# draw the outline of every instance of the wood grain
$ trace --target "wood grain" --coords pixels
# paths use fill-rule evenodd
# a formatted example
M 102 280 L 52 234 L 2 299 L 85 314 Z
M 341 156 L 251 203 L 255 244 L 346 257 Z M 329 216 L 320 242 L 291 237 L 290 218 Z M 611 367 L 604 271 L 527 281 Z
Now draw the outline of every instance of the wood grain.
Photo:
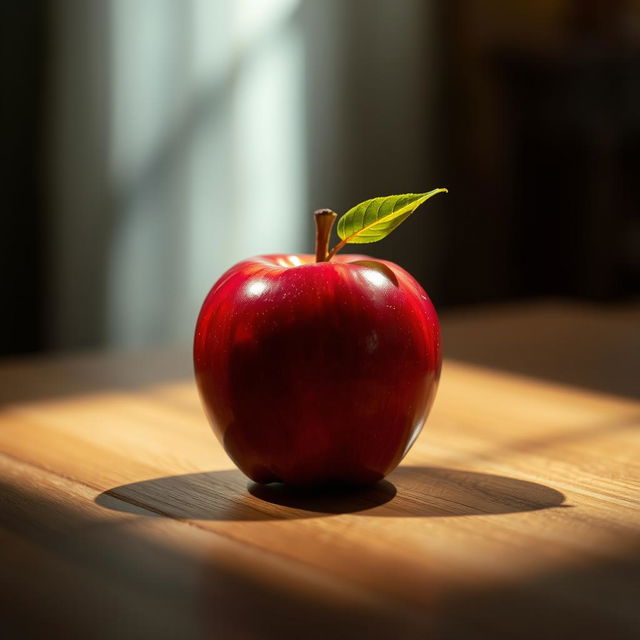
M 635 638 L 640 632 L 640 403 L 630 397 L 603 393 L 453 361 L 445 363 L 440 391 L 429 424 L 401 466 L 384 482 L 371 489 L 348 494 L 307 494 L 251 484 L 233 467 L 206 425 L 192 381 L 178 378 L 189 370 L 188 353 L 88 356 L 0 366 L 0 459 L 1 623 L 17 637 L 180 638 L 414 637 Z

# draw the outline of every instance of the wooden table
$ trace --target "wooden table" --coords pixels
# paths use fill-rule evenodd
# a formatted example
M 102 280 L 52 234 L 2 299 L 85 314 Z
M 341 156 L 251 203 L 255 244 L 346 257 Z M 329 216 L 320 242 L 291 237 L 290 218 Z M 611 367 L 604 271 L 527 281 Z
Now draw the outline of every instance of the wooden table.
M 232 465 L 208 428 L 190 376 L 189 354 L 183 351 L 132 356 L 84 356 L 7 362 L 0 370 L 0 636 L 46 638 L 563 638 L 640 638 L 640 404 L 629 393 L 630 339 L 640 324 L 638 308 L 615 315 L 561 304 L 452 315 L 444 324 L 452 352 L 464 357 L 464 335 L 474 335 L 472 359 L 478 359 L 478 340 L 495 358 L 506 339 L 513 363 L 523 364 L 511 351 L 536 339 L 536 325 L 546 338 L 547 360 L 573 340 L 576 362 L 582 363 L 580 330 L 552 332 L 553 327 L 582 327 L 590 312 L 613 331 L 590 337 L 608 342 L 602 359 L 613 354 L 628 371 L 622 396 L 450 360 L 445 362 L 439 395 L 427 427 L 401 466 L 383 484 L 350 495 L 305 495 L 251 485 Z M 505 317 L 522 335 L 504 334 Z M 560 371 L 571 367 L 557 360 Z

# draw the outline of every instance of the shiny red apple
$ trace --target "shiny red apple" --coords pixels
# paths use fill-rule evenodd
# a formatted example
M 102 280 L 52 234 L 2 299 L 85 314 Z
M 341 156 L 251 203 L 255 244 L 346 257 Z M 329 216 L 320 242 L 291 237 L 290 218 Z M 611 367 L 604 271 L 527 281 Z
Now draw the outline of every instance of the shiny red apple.
M 197 322 L 194 347 L 194 360 L 197 384 L 208 418 L 230 457 L 245 474 L 259 483 L 282 482 L 293 485 L 366 484 L 378 481 L 394 469 L 413 444 L 424 423 L 434 398 L 441 366 L 439 326 L 436 312 L 424 290 L 411 275 L 395 264 L 359 255 L 344 255 L 316 263 L 311 255 L 267 255 L 246 260 L 229 269 L 215 284 L 205 300 Z

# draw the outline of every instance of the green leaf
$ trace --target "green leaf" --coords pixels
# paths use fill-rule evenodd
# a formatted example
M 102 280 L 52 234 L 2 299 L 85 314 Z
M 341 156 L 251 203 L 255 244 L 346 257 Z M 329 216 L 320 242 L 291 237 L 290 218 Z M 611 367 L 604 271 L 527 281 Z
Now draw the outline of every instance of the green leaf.
M 376 242 L 386 237 L 411 215 L 421 204 L 438 193 L 446 193 L 448 189 L 440 188 L 421 194 L 406 194 L 374 198 L 363 202 L 355 206 L 342 216 L 338 222 L 337 233 L 342 241 L 341 245 L 348 244 L 360 244 Z

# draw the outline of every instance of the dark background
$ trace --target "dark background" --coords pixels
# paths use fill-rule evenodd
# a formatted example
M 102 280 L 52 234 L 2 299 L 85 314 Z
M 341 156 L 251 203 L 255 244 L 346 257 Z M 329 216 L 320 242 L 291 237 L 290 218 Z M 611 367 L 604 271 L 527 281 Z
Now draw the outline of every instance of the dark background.
M 353 1 L 301 2 L 293 17 L 301 29 L 305 62 L 306 167 L 308 211 L 327 205 L 341 211 L 370 196 L 447 186 L 451 192 L 434 200 L 385 242 L 371 247 L 370 253 L 402 263 L 421 281 L 440 310 L 461 305 L 554 296 L 585 299 L 605 304 L 628 300 L 638 293 L 640 242 L 640 82 L 640 10 L 636 1 L 602 0 L 507 2 L 458 1 L 393 3 Z M 52 274 L 58 258 L 50 243 L 56 232 L 55 167 L 67 157 L 56 146 L 51 106 L 58 90 L 55 72 L 61 10 L 83 19 L 83 3 L 10 1 L 0 3 L 0 168 L 3 186 L 0 243 L 0 355 L 47 350 L 111 346 L 107 333 L 98 326 L 106 299 L 90 296 L 109 267 L 98 251 L 78 276 L 85 279 L 77 303 L 94 309 L 86 317 L 93 330 L 69 329 L 62 340 L 51 328 L 52 316 L 66 323 Z M 83 243 L 85 230 L 64 227 L 71 243 Z M 79 43 L 74 56 L 88 56 Z M 109 234 L 109 224 L 91 233 Z M 89 96 L 92 87 L 80 87 Z M 300 250 L 311 250 L 309 241 Z

